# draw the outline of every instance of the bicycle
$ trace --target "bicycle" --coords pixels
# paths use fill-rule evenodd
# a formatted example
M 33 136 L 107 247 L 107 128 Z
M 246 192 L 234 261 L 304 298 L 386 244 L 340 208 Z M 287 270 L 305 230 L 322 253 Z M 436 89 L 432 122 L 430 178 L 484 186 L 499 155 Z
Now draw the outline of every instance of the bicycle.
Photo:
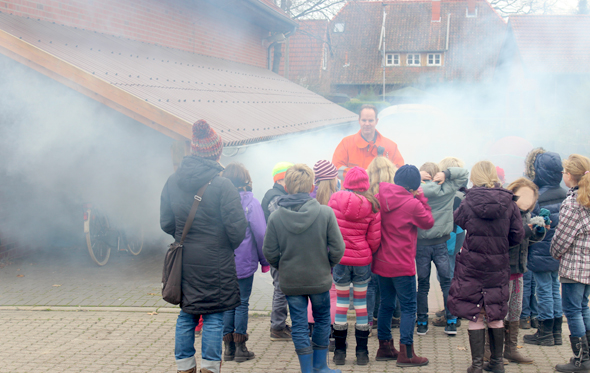
M 102 213 L 99 209 L 93 208 L 92 204 L 87 203 L 83 205 L 84 212 L 83 216 L 84 222 L 84 231 L 86 238 L 86 242 L 89 253 L 94 262 L 103 267 L 108 262 L 111 253 L 111 249 L 115 249 L 119 252 L 124 250 L 133 255 L 137 255 L 141 252 L 144 243 L 143 228 L 140 227 L 132 230 L 131 238 L 128 239 L 126 231 L 112 227 L 106 214 Z

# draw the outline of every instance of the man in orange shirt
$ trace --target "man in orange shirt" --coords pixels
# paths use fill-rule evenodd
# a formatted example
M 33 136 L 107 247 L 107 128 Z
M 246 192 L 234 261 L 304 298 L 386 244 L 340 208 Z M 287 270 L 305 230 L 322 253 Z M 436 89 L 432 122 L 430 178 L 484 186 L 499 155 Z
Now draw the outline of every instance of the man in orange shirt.
M 398 149 L 397 144 L 381 135 L 375 128 L 378 123 L 377 112 L 377 108 L 372 105 L 363 105 L 360 110 L 359 117 L 360 131 L 353 135 L 348 136 L 343 139 L 337 147 L 333 156 L 332 162 L 343 178 L 344 174 L 352 167 L 357 166 L 367 169 L 371 161 L 380 154 L 387 158 L 398 168 L 404 165 L 404 160 Z

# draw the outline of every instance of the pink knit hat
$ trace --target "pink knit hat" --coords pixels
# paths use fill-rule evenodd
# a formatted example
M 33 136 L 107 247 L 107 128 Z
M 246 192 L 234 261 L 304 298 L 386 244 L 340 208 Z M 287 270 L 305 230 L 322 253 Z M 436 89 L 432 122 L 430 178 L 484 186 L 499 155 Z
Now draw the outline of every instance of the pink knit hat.
M 345 177 L 343 188 L 346 189 L 363 192 L 367 191 L 370 187 L 369 178 L 367 172 L 363 168 L 359 167 L 354 167 L 348 171 Z

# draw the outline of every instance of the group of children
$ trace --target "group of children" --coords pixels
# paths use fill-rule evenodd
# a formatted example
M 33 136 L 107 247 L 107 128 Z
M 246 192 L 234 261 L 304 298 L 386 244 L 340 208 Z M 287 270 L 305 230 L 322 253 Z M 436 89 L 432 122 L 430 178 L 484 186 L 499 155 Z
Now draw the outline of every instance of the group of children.
M 419 336 L 428 333 L 428 297 L 432 261 L 436 266 L 445 304 L 445 334 L 457 334 L 457 317 L 468 320 L 472 362 L 468 372 L 504 372 L 505 359 L 520 363 L 532 363 L 517 351 L 517 339 L 523 299 L 523 275 L 527 270 L 528 246 L 547 238 L 552 229 L 551 255 L 559 260 L 564 309 L 569 323 L 574 357 L 570 363 L 556 367 L 560 372 L 590 371 L 588 344 L 590 325 L 588 303 L 590 284 L 590 159 L 574 154 L 563 163 L 563 179 L 570 190 L 558 214 L 560 225 L 550 211 L 538 209 L 539 187 L 532 179 L 519 178 L 503 189 L 496 167 L 488 161 L 477 162 L 469 173 L 458 158 L 446 158 L 437 164 L 428 162 L 419 169 L 409 164 L 396 169 L 386 157 L 376 157 L 366 170 L 353 166 L 340 181 L 336 168 L 328 161 L 317 161 L 313 170 L 304 164 L 278 163 L 273 170 L 274 185 L 259 205 L 251 193 L 251 180 L 243 165 L 229 164 L 224 172 L 239 190 L 251 232 L 235 254 L 242 304 L 224 319 L 225 360 L 245 361 L 255 356 L 245 347 L 248 300 L 252 284 L 252 269 L 259 261 L 265 272 L 270 264 L 275 287 L 271 320 L 271 340 L 293 339 L 302 372 L 341 372 L 328 367 L 327 358 L 330 334 L 335 340 L 334 363 L 345 364 L 351 284 L 355 314 L 356 361 L 359 366 L 369 364 L 367 341 L 374 321 L 367 302 L 367 288 L 373 277 L 377 279 L 380 296 L 377 323 L 379 346 L 375 360 L 396 360 L 400 367 L 427 365 L 429 359 L 415 355 L 413 344 L 414 325 Z M 401 309 L 399 350 L 394 344 L 391 332 L 391 321 L 398 301 Z M 292 321 L 292 328 L 286 324 L 287 307 Z M 546 329 L 540 326 L 538 339 Z M 469 180 L 473 187 L 465 189 Z

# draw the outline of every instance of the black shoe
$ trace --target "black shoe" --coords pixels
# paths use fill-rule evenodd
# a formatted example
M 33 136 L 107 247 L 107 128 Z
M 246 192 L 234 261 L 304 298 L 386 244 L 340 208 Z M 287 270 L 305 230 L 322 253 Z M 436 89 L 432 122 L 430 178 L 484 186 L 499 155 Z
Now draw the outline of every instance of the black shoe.
M 531 328 L 538 329 L 539 325 L 539 321 L 537 317 L 532 317 L 531 316 L 530 321 Z
M 539 321 L 539 327 L 536 333 L 532 335 L 526 335 L 523 337 L 524 343 L 536 345 L 547 346 L 554 346 L 553 325 L 554 319 L 548 319 Z
M 429 329 L 428 328 L 428 323 L 422 322 L 418 322 L 417 329 L 417 334 L 420 335 L 426 335 Z
M 574 355 L 567 364 L 560 364 L 556 365 L 555 369 L 559 372 L 564 372 L 568 373 L 573 372 L 588 372 L 590 369 L 590 360 L 588 342 L 586 336 L 580 338 L 576 337 L 570 336 L 571 347 Z
M 530 317 L 526 317 L 528 318 L 521 318 L 519 324 L 520 329 L 531 329 L 531 326 Z
M 562 337 L 562 329 L 563 317 L 558 317 L 560 318 L 554 318 L 553 327 L 553 334 L 554 344 L 557 345 L 561 345 L 563 344 Z
M 357 345 L 356 346 L 356 351 L 357 365 L 367 365 L 369 362 L 368 348 L 367 344 L 370 331 L 370 326 L 367 325 L 355 326 L 355 336 Z
M 456 323 L 447 323 L 447 324 L 444 331 L 445 333 L 446 334 L 450 336 L 456 336 L 457 334 L 457 327 Z
M 334 352 L 333 361 L 336 365 L 343 365 L 345 364 L 347 344 L 346 344 L 348 324 L 343 325 L 335 324 L 333 332 L 335 340 L 335 348 Z

